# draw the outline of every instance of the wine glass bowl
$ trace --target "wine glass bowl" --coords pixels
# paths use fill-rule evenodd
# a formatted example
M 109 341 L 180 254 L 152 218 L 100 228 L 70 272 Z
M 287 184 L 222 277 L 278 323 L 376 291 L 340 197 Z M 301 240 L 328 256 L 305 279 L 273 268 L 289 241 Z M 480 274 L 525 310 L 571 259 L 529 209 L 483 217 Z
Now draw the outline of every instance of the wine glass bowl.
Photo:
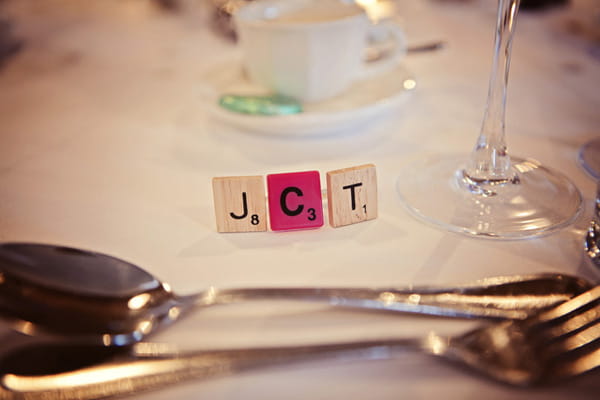
M 587 173 L 595 179 L 600 181 L 600 138 L 599 138 L 588 141 L 579 149 L 578 156 L 578 162 Z
M 418 218 L 446 230 L 484 238 L 518 239 L 547 234 L 567 226 L 575 220 L 582 208 L 582 196 L 573 183 L 565 176 L 544 166 L 533 160 L 509 157 L 505 140 L 505 117 L 508 76 L 512 43 L 520 0 L 498 0 L 498 11 L 492 68 L 490 76 L 487 103 L 480 134 L 470 155 L 437 155 L 423 158 L 405 169 L 397 182 L 397 189 L 404 204 Z
M 564 176 L 546 168 L 535 160 L 511 158 L 510 179 L 482 182 L 466 175 L 465 155 L 437 155 L 427 157 L 405 169 L 397 186 L 403 200 L 409 211 L 420 219 L 449 231 L 485 238 L 517 239 L 547 234 L 569 225 L 576 217 L 581 209 L 581 196 L 577 188 Z

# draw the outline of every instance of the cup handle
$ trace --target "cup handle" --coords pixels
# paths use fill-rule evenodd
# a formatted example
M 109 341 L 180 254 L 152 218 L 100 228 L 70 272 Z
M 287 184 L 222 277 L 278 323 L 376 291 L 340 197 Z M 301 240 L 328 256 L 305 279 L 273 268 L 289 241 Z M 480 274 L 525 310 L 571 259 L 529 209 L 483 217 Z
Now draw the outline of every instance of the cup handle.
M 405 35 L 398 25 L 390 21 L 385 21 L 369 27 L 368 34 L 368 40 L 370 44 L 366 49 L 365 61 L 362 68 L 359 72 L 358 79 L 367 79 L 387 71 L 399 63 L 399 62 L 406 54 L 406 44 Z

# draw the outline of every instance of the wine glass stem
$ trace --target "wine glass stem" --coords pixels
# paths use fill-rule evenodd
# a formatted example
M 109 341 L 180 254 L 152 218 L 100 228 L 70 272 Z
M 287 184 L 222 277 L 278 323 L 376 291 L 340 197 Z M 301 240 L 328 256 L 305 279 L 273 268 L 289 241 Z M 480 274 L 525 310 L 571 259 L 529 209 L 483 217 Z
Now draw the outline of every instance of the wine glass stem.
M 476 145 L 470 156 L 465 173 L 468 178 L 475 182 L 498 183 L 515 180 L 515 174 L 511 168 L 510 158 L 507 153 L 505 138 L 505 116 L 507 87 L 512 43 L 520 0 L 498 0 L 498 12 L 493 61 L 489 84 L 487 104 L 481 129 Z

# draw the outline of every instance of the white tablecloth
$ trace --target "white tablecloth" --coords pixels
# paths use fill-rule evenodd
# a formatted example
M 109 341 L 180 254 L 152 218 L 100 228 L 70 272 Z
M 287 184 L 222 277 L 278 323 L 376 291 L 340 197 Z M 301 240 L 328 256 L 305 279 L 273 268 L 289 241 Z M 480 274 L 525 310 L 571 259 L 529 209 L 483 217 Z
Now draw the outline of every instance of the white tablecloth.
M 440 51 L 407 56 L 404 64 L 417 76 L 418 88 L 402 106 L 356 131 L 329 137 L 301 138 L 270 138 L 219 123 L 202 108 L 203 72 L 239 54 L 234 45 L 209 29 L 207 7 L 187 1 L 180 12 L 166 13 L 145 1 L 91 2 L 56 1 L 11 1 L 0 4 L 0 14 L 13 20 L 16 36 L 24 40 L 24 48 L 0 70 L 0 241 L 50 242 L 100 251 L 134 262 L 169 282 L 178 293 L 189 293 L 210 287 L 283 286 L 391 286 L 462 283 L 490 276 L 542 272 L 568 273 L 598 280 L 598 273 L 584 256 L 581 242 L 590 217 L 595 183 L 575 162 L 579 146 L 600 135 L 600 61 L 589 39 L 567 31 L 568 22 L 586 15 L 578 9 L 593 2 L 575 1 L 573 7 L 541 14 L 521 13 L 514 45 L 507 114 L 507 136 L 510 154 L 531 157 L 569 176 L 583 193 L 586 208 L 574 225 L 547 237 L 518 241 L 479 240 L 441 231 L 416 220 L 403 208 L 394 186 L 407 161 L 429 152 L 468 152 L 475 143 L 484 109 L 495 19 L 495 1 L 426 1 L 398 3 L 396 20 L 403 26 L 412 45 L 443 38 L 447 45 Z M 593 398 L 600 386 L 597 377 L 564 387 L 535 390 L 510 389 L 428 357 L 410 354 L 392 361 L 322 362 L 275 368 L 187 384 L 138 397 L 146 399 L 292 399 L 503 398 Z M 214 219 L 211 178 L 215 176 L 252 175 L 309 170 L 326 171 L 373 162 L 378 171 L 379 218 L 347 227 L 280 233 L 218 234 Z M 272 303 L 247 306 L 228 306 L 205 310 L 155 337 L 190 349 L 315 342 L 423 334 L 429 330 L 458 333 L 471 323 L 388 315 L 335 311 L 320 307 Z

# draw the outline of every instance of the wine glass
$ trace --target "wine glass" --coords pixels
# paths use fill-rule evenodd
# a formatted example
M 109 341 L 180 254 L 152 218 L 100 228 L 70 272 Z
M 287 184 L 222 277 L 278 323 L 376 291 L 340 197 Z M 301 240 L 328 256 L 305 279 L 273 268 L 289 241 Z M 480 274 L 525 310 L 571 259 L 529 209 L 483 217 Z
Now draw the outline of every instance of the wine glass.
M 550 233 L 573 222 L 582 209 L 582 197 L 577 188 L 563 175 L 541 165 L 537 161 L 509 157 L 505 140 L 505 119 L 506 95 L 511 47 L 520 0 L 498 0 L 498 10 L 492 70 L 490 76 L 487 104 L 480 133 L 475 146 L 470 155 L 457 156 L 441 155 L 425 158 L 403 170 L 402 176 L 398 179 L 397 188 L 403 202 L 414 215 L 425 221 L 448 230 L 478 237 L 512 239 L 532 237 Z
M 578 156 L 578 161 L 585 171 L 595 179 L 600 181 L 600 138 L 596 138 L 586 143 L 579 149 Z

